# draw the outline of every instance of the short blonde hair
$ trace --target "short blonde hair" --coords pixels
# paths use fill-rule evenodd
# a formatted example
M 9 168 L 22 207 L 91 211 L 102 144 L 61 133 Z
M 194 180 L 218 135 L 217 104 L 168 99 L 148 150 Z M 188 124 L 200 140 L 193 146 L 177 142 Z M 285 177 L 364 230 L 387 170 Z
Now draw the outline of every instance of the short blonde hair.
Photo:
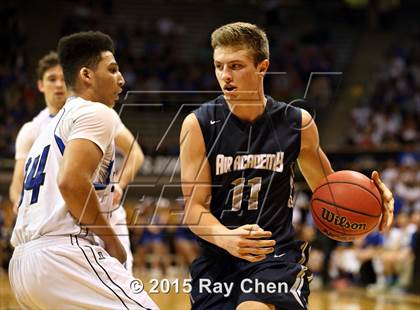
M 265 59 L 269 59 L 269 45 L 266 33 L 259 27 L 253 24 L 242 22 L 236 22 L 221 26 L 214 31 L 211 36 L 211 44 L 214 50 L 218 47 L 239 46 L 244 46 L 248 48 L 253 55 L 255 66 Z

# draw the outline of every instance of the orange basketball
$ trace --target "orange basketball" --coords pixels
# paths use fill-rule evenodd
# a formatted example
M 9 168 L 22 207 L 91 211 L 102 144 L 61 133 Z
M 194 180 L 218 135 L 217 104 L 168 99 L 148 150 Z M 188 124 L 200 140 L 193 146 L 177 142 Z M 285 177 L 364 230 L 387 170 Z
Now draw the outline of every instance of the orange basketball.
M 311 201 L 311 212 L 315 223 L 319 230 L 330 238 L 340 241 L 351 241 L 368 233 L 376 227 L 382 214 L 381 201 L 381 196 L 373 181 L 361 173 L 353 171 L 343 170 L 334 173 L 326 177 L 314 191 Z

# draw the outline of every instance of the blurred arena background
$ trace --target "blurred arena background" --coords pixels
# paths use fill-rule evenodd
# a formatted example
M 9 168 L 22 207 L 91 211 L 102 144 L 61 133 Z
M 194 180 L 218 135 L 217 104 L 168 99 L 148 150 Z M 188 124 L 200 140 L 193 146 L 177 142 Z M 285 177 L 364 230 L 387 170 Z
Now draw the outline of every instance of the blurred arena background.
M 314 115 L 320 129 L 321 143 L 333 164 L 335 170 L 350 169 L 369 174 L 377 168 L 395 196 L 395 220 L 391 231 L 385 234 L 376 232 L 354 243 L 338 243 L 323 236 L 315 228 L 308 212 L 310 192 L 300 175 L 297 179 L 298 198 L 294 210 L 294 223 L 299 236 L 313 244 L 309 264 L 315 276 L 311 286 L 310 309 L 420 309 L 420 38 L 420 1 L 376 0 L 307 1 L 303 0 L 249 0 L 245 1 L 175 0 L 140 1 L 132 0 L 101 0 L 13 1 L 3 0 L 0 4 L 0 56 L 0 309 L 18 309 L 11 293 L 7 276 L 8 262 L 12 252 L 9 241 L 14 218 L 8 195 L 13 166 L 14 143 L 19 128 L 43 108 L 44 103 L 36 88 L 35 65 L 40 56 L 54 49 L 60 36 L 82 30 L 101 30 L 111 35 L 117 45 L 116 57 L 126 81 L 125 92 L 116 108 L 127 127 L 136 135 L 146 155 L 146 161 L 135 181 L 127 190 L 124 205 L 127 210 L 135 262 L 135 275 L 144 280 L 156 278 L 188 279 L 188 265 L 197 254 L 198 249 L 193 237 L 181 228 L 183 208 L 179 183 L 178 138 L 181 121 L 190 110 L 214 96 L 219 90 L 214 74 L 209 37 L 212 30 L 225 23 L 235 21 L 253 22 L 265 28 L 271 44 L 271 73 L 266 78 L 266 93 L 277 99 L 302 105 Z M 189 309 L 188 295 L 172 291 L 150 295 L 163 309 Z M 153 216 L 155 227 L 145 227 Z

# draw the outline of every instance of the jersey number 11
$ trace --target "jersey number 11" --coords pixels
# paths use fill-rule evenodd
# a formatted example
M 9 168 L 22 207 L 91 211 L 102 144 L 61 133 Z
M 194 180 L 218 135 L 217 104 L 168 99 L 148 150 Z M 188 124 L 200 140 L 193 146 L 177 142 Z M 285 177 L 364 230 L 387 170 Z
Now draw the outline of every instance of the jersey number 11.
M 241 177 L 234 180 L 232 183 L 234 186 L 233 190 L 232 203 L 232 211 L 240 211 L 243 198 L 243 192 L 246 180 L 246 179 Z M 248 210 L 258 210 L 258 195 L 261 188 L 262 177 L 256 177 L 247 181 L 247 184 L 251 186 L 251 190 L 249 199 L 248 204 Z

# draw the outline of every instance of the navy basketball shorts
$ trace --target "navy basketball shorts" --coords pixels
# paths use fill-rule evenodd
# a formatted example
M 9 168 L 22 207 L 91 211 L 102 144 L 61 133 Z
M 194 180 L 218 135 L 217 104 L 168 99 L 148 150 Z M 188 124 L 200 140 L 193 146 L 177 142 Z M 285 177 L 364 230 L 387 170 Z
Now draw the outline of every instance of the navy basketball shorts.
M 308 259 L 310 246 L 306 242 L 294 241 L 291 245 L 284 247 L 279 247 L 262 261 L 253 263 L 228 255 L 219 255 L 215 256 L 203 255 L 197 258 L 192 264 L 190 269 L 192 280 L 192 288 L 191 295 L 192 309 L 203 309 L 234 310 L 241 303 L 247 301 L 256 301 L 274 305 L 276 309 L 287 310 L 307 309 L 309 293 L 309 283 L 312 278 L 311 273 L 305 265 Z

